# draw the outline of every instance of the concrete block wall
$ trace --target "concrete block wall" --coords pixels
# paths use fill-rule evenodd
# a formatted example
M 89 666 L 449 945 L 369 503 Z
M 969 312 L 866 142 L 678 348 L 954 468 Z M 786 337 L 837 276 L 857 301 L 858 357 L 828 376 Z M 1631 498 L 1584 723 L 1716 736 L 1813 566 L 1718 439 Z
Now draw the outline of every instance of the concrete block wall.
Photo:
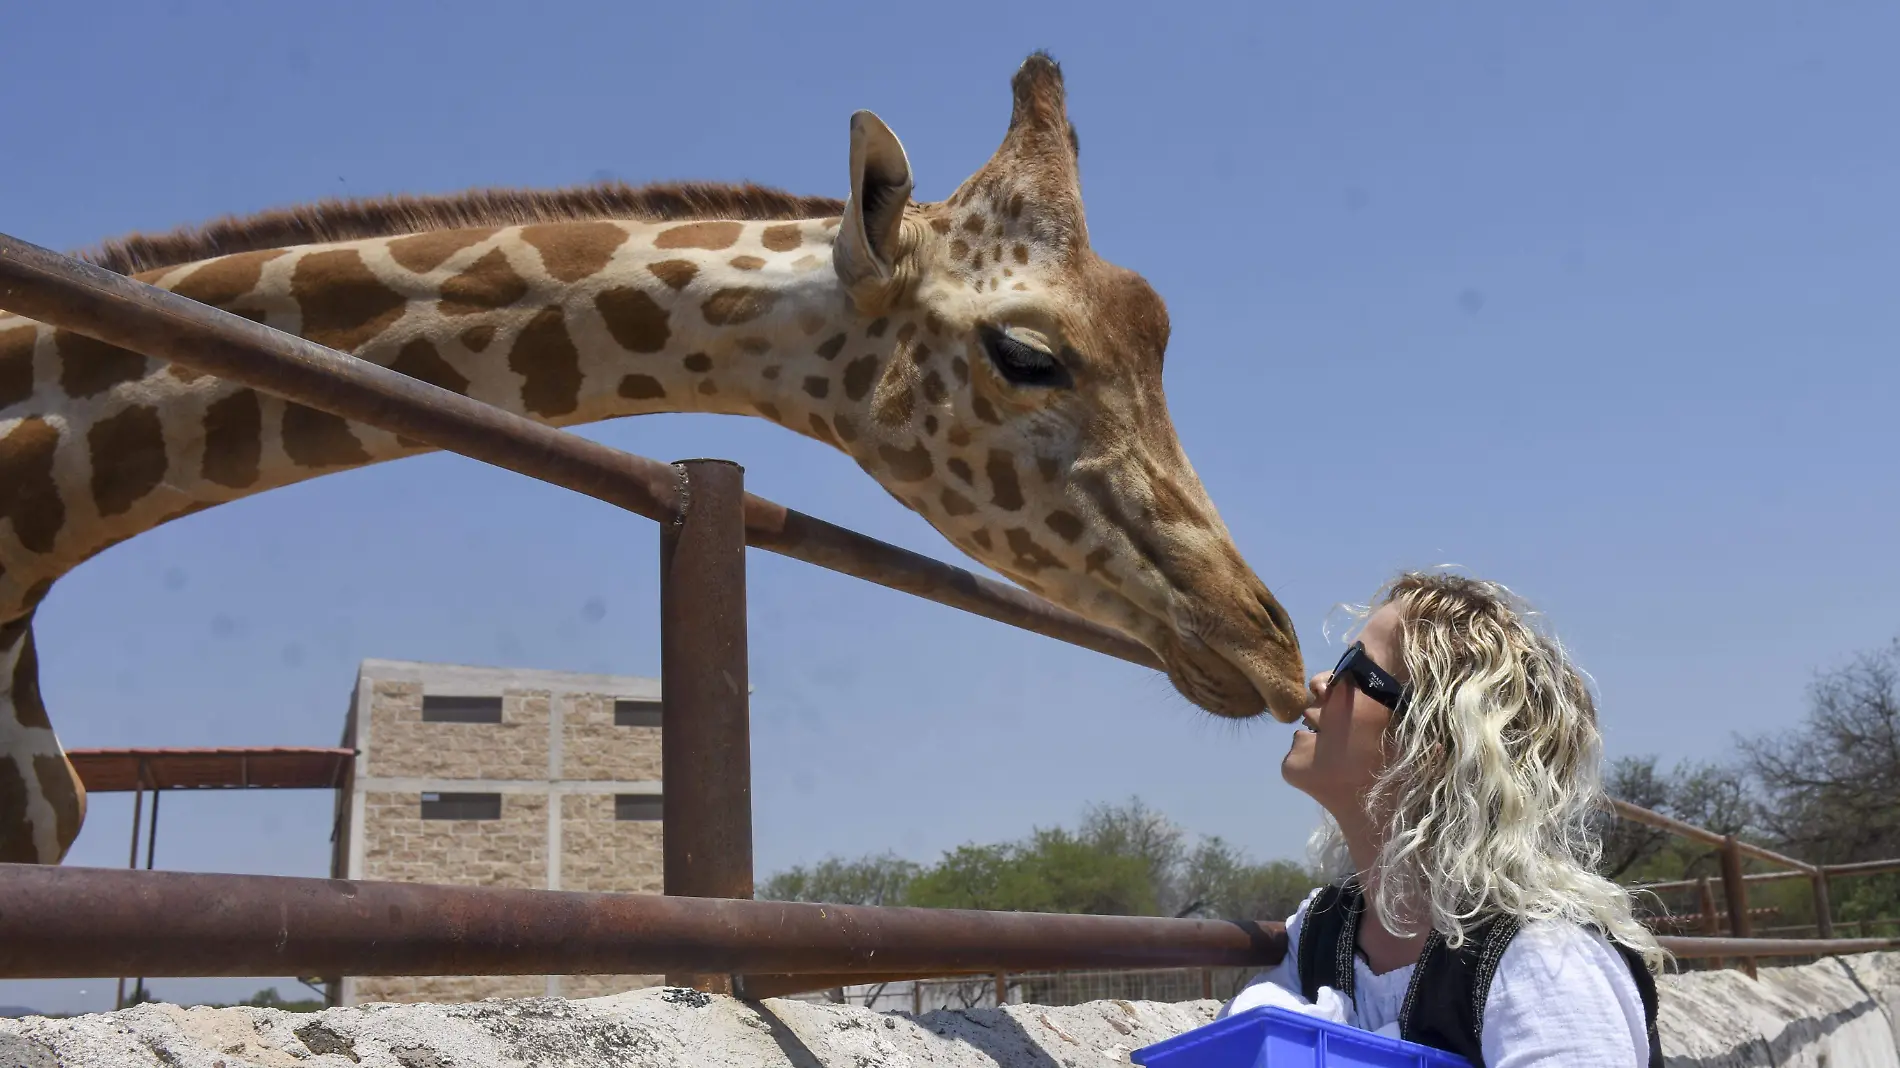
M 654 894 L 663 887 L 663 827 L 657 819 L 617 819 L 616 795 L 660 795 L 660 729 L 654 725 L 617 726 L 616 700 L 658 704 L 659 686 L 655 679 L 369 660 L 360 669 L 343 742 L 359 750 L 352 774 L 341 792 L 333 874 L 343 878 Z M 357 977 L 341 979 L 341 1003 L 451 1001 L 567 994 L 591 997 L 659 982 L 657 975 L 501 977 Z M 499 795 L 499 819 L 424 819 L 423 796 L 446 793 Z M 500 722 L 441 722 L 424 719 L 425 697 L 500 698 Z

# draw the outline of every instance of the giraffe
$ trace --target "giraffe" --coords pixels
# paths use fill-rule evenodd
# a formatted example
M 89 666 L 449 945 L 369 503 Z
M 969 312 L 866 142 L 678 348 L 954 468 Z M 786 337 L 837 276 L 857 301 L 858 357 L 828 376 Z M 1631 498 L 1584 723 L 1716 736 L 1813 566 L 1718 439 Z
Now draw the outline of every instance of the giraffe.
M 850 117 L 847 197 L 800 197 L 752 185 L 598 186 L 328 202 L 107 243 L 86 256 L 102 266 L 556 427 L 661 411 L 759 416 L 840 450 L 965 554 L 1061 605 L 1134 637 L 1156 653 L 1182 696 L 1219 717 L 1295 719 L 1305 702 L 1300 648 L 1288 615 L 1240 555 L 1177 440 L 1161 387 L 1169 324 L 1164 302 L 1139 275 L 1099 258 L 1089 245 L 1061 68 L 1038 51 L 1013 75 L 1011 121 L 995 154 L 942 202 L 914 202 L 911 168 L 898 137 L 868 110 Z M 300 480 L 427 451 L 419 443 L 13 315 L 0 313 L 0 861 L 58 863 L 79 832 L 86 796 L 57 740 L 39 690 L 31 616 L 57 577 L 110 546 L 180 516 Z

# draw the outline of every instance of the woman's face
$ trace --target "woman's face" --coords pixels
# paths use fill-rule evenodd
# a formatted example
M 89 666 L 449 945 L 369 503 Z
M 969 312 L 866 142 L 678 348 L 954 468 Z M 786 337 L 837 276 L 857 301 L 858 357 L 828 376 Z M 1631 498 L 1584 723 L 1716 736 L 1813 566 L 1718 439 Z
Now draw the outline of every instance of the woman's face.
M 1308 682 L 1312 699 L 1280 768 L 1285 781 L 1311 796 L 1342 822 L 1362 812 L 1363 799 L 1386 764 L 1385 732 L 1392 714 L 1386 707 L 1360 690 L 1349 678 L 1335 686 L 1329 670 L 1316 675 Z M 1378 666 L 1403 681 L 1409 681 L 1399 652 L 1399 609 L 1389 603 L 1372 614 L 1359 637 L 1369 657 Z

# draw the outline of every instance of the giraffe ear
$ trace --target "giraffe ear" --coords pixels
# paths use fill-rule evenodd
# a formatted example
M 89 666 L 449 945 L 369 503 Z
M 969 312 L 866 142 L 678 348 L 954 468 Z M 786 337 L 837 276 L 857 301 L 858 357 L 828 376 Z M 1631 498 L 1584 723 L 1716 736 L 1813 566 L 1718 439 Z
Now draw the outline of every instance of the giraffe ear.
M 834 252 L 834 267 L 847 289 L 855 294 L 869 290 L 883 290 L 892 280 L 895 273 L 901 225 L 913 188 L 912 170 L 900 141 L 880 119 L 870 111 L 859 111 L 852 116 L 850 142 L 850 190 Z

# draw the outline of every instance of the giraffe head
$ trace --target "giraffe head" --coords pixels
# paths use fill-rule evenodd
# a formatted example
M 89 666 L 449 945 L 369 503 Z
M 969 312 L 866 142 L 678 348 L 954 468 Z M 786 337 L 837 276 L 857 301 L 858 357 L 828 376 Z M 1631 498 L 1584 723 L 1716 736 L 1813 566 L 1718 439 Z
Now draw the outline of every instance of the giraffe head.
M 1013 110 L 1008 132 L 991 160 L 940 204 L 911 203 L 911 169 L 897 137 L 868 111 L 852 118 L 850 193 L 833 250 L 835 270 L 866 326 L 856 388 L 846 367 L 846 392 L 862 406 L 838 432 L 855 458 L 891 492 L 973 557 L 1068 608 L 1140 640 L 1165 661 L 1174 685 L 1196 705 L 1239 719 L 1268 710 L 1284 722 L 1296 718 L 1306 701 L 1300 646 L 1286 612 L 1242 559 L 1176 438 L 1163 395 L 1161 371 L 1170 328 L 1164 302 L 1142 278 L 1097 256 L 1090 247 L 1080 192 L 1076 137 L 1067 117 L 1061 72 L 1039 52 L 1013 78 Z

